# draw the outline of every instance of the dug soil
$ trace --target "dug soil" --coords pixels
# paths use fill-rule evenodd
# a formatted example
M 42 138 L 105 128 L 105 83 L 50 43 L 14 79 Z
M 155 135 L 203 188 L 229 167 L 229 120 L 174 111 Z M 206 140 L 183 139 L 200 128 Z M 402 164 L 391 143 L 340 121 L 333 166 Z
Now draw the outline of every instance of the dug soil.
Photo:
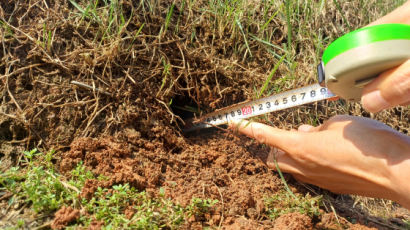
M 220 33 L 214 32 L 214 16 L 195 8 L 182 10 L 182 3 L 176 1 L 167 31 L 162 33 L 171 1 L 159 1 L 150 13 L 148 3 L 123 0 L 120 5 L 127 22 L 115 33 L 105 36 L 98 23 L 78 14 L 78 10 L 68 1 L 25 1 L 3 0 L 0 4 L 0 16 L 5 23 L 1 31 L 0 56 L 1 105 L 0 110 L 1 171 L 16 165 L 21 156 L 21 151 L 36 147 L 45 152 L 54 148 L 57 153 L 55 163 L 61 173 L 67 175 L 80 161 L 95 174 L 107 176 L 107 181 L 88 180 L 81 193 L 82 198 L 90 199 L 98 187 L 109 187 L 113 185 L 127 183 L 141 191 L 146 191 L 154 198 L 162 187 L 167 197 L 182 205 L 188 205 L 194 197 L 218 200 L 209 214 L 189 219 L 184 228 L 200 228 L 204 226 L 222 226 L 227 229 L 277 229 L 346 228 L 367 229 L 366 226 L 384 228 L 378 219 L 361 212 L 337 204 L 338 196 L 302 184 L 285 175 L 294 193 L 308 193 L 327 194 L 341 216 L 335 218 L 331 209 L 324 208 L 320 218 L 313 218 L 297 213 L 286 214 L 275 221 L 267 217 L 264 199 L 284 190 L 284 186 L 277 173 L 271 170 L 260 160 L 270 149 L 229 131 L 219 129 L 187 135 L 182 132 L 183 120 L 194 116 L 185 106 L 189 106 L 204 113 L 252 98 L 255 87 L 259 89 L 277 60 L 255 40 L 248 41 L 252 56 L 247 53 L 242 35 L 228 28 Z M 344 113 L 369 116 L 359 105 L 342 102 L 322 102 L 277 113 L 267 119 L 280 128 L 296 127 L 313 117 L 319 123 L 337 113 Z M 375 117 L 402 132 L 408 133 L 409 115 L 408 108 L 395 108 Z M 285 23 L 274 19 L 268 27 L 276 28 L 272 40 L 279 45 L 285 44 L 287 31 Z M 66 224 L 76 217 L 68 207 L 56 214 L 56 220 Z M 296 49 L 295 59 L 301 63 L 313 45 L 309 44 Z M 313 75 L 314 63 L 305 63 L 294 75 Z M 314 31 L 326 22 L 324 15 L 311 25 Z M 325 28 L 327 35 L 332 37 L 344 32 Z M 285 66 L 281 66 L 275 76 L 284 75 L 290 70 Z M 259 8 L 258 3 L 250 3 L 249 7 Z M 298 82 L 290 87 L 301 86 L 304 82 Z M 355 220 L 358 224 L 349 223 L 346 219 Z M 75 82 L 89 85 L 88 89 Z M 239 40 L 244 47 L 236 47 Z M 332 15 L 337 22 L 340 16 Z

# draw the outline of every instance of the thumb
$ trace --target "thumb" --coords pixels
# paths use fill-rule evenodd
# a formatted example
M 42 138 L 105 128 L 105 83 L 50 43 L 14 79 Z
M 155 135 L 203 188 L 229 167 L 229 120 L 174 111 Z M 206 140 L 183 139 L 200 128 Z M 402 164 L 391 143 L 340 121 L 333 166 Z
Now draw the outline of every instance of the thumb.
M 372 112 L 378 112 L 385 109 L 399 105 L 407 105 L 410 101 L 410 59 L 401 65 L 392 69 L 386 71 L 379 75 L 379 77 L 374 80 L 363 89 L 362 99 L 361 99 L 363 106 L 367 111 Z

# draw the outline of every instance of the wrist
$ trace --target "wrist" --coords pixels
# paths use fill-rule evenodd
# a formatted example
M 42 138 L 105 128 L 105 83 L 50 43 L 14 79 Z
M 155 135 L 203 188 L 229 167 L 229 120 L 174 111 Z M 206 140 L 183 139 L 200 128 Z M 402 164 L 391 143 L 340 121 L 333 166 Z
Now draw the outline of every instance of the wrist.
M 391 179 L 391 189 L 395 195 L 390 199 L 397 202 L 406 208 L 410 210 L 410 137 L 406 136 L 402 146 L 397 146 L 398 148 L 400 158 L 392 159 L 387 160 L 390 165 Z
M 393 201 L 395 201 L 404 207 L 410 210 L 410 187 L 405 184 L 409 182 L 407 181 L 401 181 L 400 184 L 397 185 L 395 189 L 396 197 L 392 198 Z

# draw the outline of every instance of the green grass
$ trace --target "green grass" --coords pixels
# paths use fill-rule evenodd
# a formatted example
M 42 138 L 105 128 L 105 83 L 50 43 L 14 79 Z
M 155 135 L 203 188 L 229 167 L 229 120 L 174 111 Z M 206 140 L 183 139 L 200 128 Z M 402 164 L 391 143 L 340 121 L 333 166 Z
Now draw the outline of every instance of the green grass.
M 164 34 L 162 33 L 166 33 L 171 22 L 171 17 L 172 17 L 175 5 L 176 4 L 171 4 L 171 6 L 170 6 L 167 14 L 165 19 L 165 23 L 164 25 L 161 29 L 159 37 L 160 35 L 160 37 Z
M 274 196 L 266 198 L 264 200 L 267 211 L 268 216 L 272 219 L 276 219 L 281 216 L 285 214 L 297 212 L 306 215 L 310 217 L 317 217 L 321 215 L 320 210 L 320 205 L 322 201 L 322 196 L 311 197 L 309 194 L 304 195 L 297 195 L 297 197 L 290 196 L 288 192 L 284 192 L 273 195 Z
M 257 98 L 260 98 L 263 94 L 264 92 L 267 88 L 275 73 L 286 56 L 284 55 L 275 65 L 273 69 L 265 81 L 265 82 L 261 88 L 257 96 Z
M 102 0 L 103 1 L 95 0 L 86 0 L 82 1 L 74 0 L 68 0 L 74 6 L 77 11 L 71 12 L 73 18 L 80 17 L 80 23 L 77 24 L 78 27 L 82 27 L 87 30 L 91 29 L 95 24 L 99 30 L 91 32 L 95 34 L 94 41 L 100 44 L 112 42 L 112 40 L 119 40 L 125 32 L 125 28 L 128 23 L 132 20 L 134 12 L 130 12 L 127 16 L 124 11 L 124 10 L 117 0 L 110 1 Z
M 212 210 L 213 206 L 219 202 L 218 200 L 193 198 L 190 204 L 184 207 L 174 203 L 170 199 L 166 198 L 163 190 L 159 188 L 159 196 L 154 198 L 149 196 L 143 191 L 138 191 L 127 184 L 114 185 L 110 188 L 103 188 L 99 187 L 90 200 L 80 197 L 80 192 L 87 180 L 108 180 L 104 176 L 97 177 L 87 170 L 81 162 L 72 170 L 68 179 L 57 173 L 52 162 L 53 151 L 43 154 L 35 150 L 25 152 L 21 164 L 25 167 L 13 167 L 0 175 L 0 191 L 8 191 L 14 195 L 8 201 L 10 205 L 24 203 L 29 205 L 35 213 L 50 215 L 62 207 L 67 206 L 83 211 L 78 219 L 68 225 L 68 229 L 87 228 L 93 220 L 103 221 L 105 229 L 176 229 L 187 221 L 192 215 L 201 218 Z M 308 195 L 303 196 L 295 193 L 289 192 L 281 192 L 264 200 L 267 214 L 270 218 L 275 219 L 284 214 L 292 212 L 299 212 L 311 217 L 320 215 L 319 210 L 319 205 L 321 201 L 321 196 L 315 197 Z M 25 224 L 24 219 L 18 219 L 12 229 L 18 229 Z M 130 207 L 134 213 L 130 216 L 126 216 L 125 209 Z
M 25 167 L 14 167 L 0 174 L 0 191 L 7 191 L 13 194 L 8 201 L 9 205 L 26 204 L 36 213 L 50 215 L 62 207 L 67 206 L 80 210 L 84 210 L 79 218 L 67 227 L 74 229 L 88 227 L 93 220 L 104 221 L 104 229 L 158 229 L 163 228 L 176 229 L 192 216 L 201 217 L 210 211 L 218 200 L 193 198 L 190 204 L 184 207 L 174 203 L 170 199 L 166 198 L 163 190 L 159 189 L 159 196 L 155 198 L 148 196 L 145 191 L 138 191 L 127 184 L 114 185 L 110 188 L 98 188 L 93 197 L 89 200 L 80 197 L 80 192 L 87 180 L 108 180 L 103 176 L 96 177 L 80 163 L 71 173 L 68 179 L 57 173 L 52 162 L 53 152 L 43 154 L 35 150 L 24 152 L 24 158 L 20 163 Z M 24 225 L 24 219 L 19 219 L 14 225 L 15 230 Z M 128 208 L 133 209 L 133 214 L 127 217 L 124 211 Z

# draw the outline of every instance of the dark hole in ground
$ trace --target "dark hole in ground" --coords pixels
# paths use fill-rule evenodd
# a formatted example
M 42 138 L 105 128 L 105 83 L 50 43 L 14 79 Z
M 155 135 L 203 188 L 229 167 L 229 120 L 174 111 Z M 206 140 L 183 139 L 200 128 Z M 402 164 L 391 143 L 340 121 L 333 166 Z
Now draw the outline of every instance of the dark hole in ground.
M 10 121 L 6 121 L 0 124 L 0 140 L 11 141 L 13 138 L 13 134 L 10 128 L 11 123 Z
M 185 127 L 178 119 L 177 122 L 179 122 L 179 127 L 186 128 L 188 128 L 193 120 L 193 118 L 199 118 L 200 116 L 198 105 L 188 96 L 180 95 L 181 96 L 174 97 L 171 105 L 171 109 L 174 114 L 180 117 L 185 121 L 186 125 Z M 197 136 L 200 134 L 208 134 L 216 131 L 220 129 L 216 128 L 205 128 L 207 129 L 193 130 L 195 131 L 184 132 L 184 136 L 187 137 L 193 136 Z M 201 108 L 202 112 L 202 116 L 206 114 L 206 112 L 204 112 L 204 108 Z M 222 124 L 221 128 L 227 128 L 227 126 Z M 177 154 L 178 153 L 177 149 L 176 152 L 172 152 Z
M 198 117 L 199 114 L 198 105 L 188 96 L 181 95 L 173 98 L 171 106 L 170 106 L 173 113 L 178 116 L 182 118 L 183 120 L 187 120 L 193 118 L 196 112 Z
M 13 134 L 11 135 L 13 135 L 12 139 L 18 140 L 22 140 L 28 136 L 28 133 L 26 129 L 23 125 L 18 124 L 14 124 L 12 128 Z

